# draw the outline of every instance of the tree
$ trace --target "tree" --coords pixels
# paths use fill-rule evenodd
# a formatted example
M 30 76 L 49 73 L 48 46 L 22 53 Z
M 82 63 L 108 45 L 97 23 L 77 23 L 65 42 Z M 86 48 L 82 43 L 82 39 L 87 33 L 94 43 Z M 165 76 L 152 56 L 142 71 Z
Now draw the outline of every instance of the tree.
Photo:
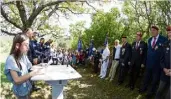
M 84 33 L 85 27 L 85 22 L 83 21 L 81 21 L 74 24 L 71 24 L 70 27 L 70 31 L 69 29 L 72 39 L 71 43 L 72 41 L 72 46 L 71 44 L 72 48 L 75 48 L 76 50 L 77 46 L 79 37 L 80 37 L 82 41 L 82 35 L 86 34 Z M 82 42 L 84 46 L 84 43 L 86 43 L 86 42 Z
M 90 10 L 91 9 L 85 8 L 82 7 L 86 4 L 90 7 L 95 9 L 94 7 L 90 5 L 88 1 L 84 0 L 61 0 L 53 1 L 35 0 L 28 0 L 24 1 L 20 0 L 12 1 L 5 0 L 2 2 L 1 9 L 1 17 L 3 18 L 1 22 L 2 24 L 3 22 L 1 31 L 6 34 L 11 35 L 15 35 L 18 33 L 14 33 L 10 32 L 13 31 L 17 29 L 17 31 L 23 31 L 27 28 L 33 27 L 34 28 L 38 30 L 42 30 L 42 28 L 49 28 L 50 26 L 48 22 L 47 21 L 49 18 L 55 14 L 55 16 L 59 17 L 61 13 L 67 17 L 68 17 L 70 13 L 77 14 L 86 13 L 88 14 Z
M 89 43 L 92 37 L 93 35 L 94 37 L 94 39 L 95 45 L 93 46 L 97 47 L 101 46 L 105 43 L 104 42 L 107 32 L 109 37 L 108 42 L 111 43 L 112 43 L 114 39 L 119 38 L 122 34 L 123 26 L 121 22 L 120 21 L 120 13 L 118 9 L 116 8 L 112 8 L 110 12 L 104 13 L 103 11 L 99 11 L 95 14 L 92 16 L 92 20 L 91 27 L 88 29 L 86 29 L 84 35 L 82 37 L 84 43 L 85 41 L 85 46 L 89 46 Z
M 98 11 L 98 12 L 92 15 L 92 22 L 90 28 L 85 30 L 85 34 L 82 37 L 83 42 L 85 42 L 85 45 L 88 46 L 90 41 L 91 37 L 94 36 L 94 41 L 95 47 L 98 47 L 103 45 L 105 37 L 108 32 L 109 34 L 109 44 L 112 45 L 114 40 L 116 39 L 120 39 L 121 41 L 121 35 L 123 34 L 128 36 L 128 42 L 132 43 L 135 39 L 135 36 L 136 32 L 142 32 L 143 34 L 143 39 L 146 41 L 150 36 L 150 29 L 152 25 L 157 25 L 160 29 L 161 34 L 164 35 L 165 35 L 166 31 L 165 30 L 166 26 L 171 24 L 171 2 L 169 1 L 138 1 L 126 0 L 122 6 L 122 10 L 120 11 L 116 8 L 112 8 L 111 11 L 106 13 L 102 11 Z

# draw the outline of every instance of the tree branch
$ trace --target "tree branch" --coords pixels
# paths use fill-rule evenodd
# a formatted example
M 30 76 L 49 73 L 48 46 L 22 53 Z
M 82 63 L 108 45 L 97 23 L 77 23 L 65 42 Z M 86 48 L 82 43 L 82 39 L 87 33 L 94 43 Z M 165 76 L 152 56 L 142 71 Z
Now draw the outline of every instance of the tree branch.
M 16 27 L 22 30 L 22 27 L 21 27 L 16 23 L 9 19 L 8 18 L 8 17 L 3 8 L 2 7 L 1 5 L 1 14 L 7 22 L 8 22 L 12 24 Z
M 50 8 L 52 10 L 48 13 L 48 17 L 51 17 L 53 13 L 55 13 L 58 7 L 58 5 L 55 5 L 55 8 L 53 10 L 51 6 Z M 38 26 L 38 30 L 44 23 L 45 25 L 46 20 L 42 21 L 41 22 Z
M 0 4 L 5 5 L 15 4 L 15 1 L 11 1 L 9 2 L 3 2 Z
M 144 0 L 144 4 L 146 11 L 146 15 L 148 20 L 148 24 L 147 31 L 146 29 L 148 36 L 149 34 L 149 30 L 151 26 L 152 22 L 151 20 L 150 22 L 150 14 L 148 14 L 147 2 L 145 1 Z M 151 13 L 151 12 L 150 11 L 150 13 Z
M 84 1 L 87 5 L 91 7 L 96 11 L 97 11 L 96 8 L 89 4 L 88 1 Z
M 26 23 L 27 19 L 25 8 L 22 1 L 16 1 L 16 5 L 18 9 L 20 15 L 21 21 L 22 21 L 24 30 L 27 28 L 27 21 Z
M 22 34 L 20 33 L 13 33 L 6 31 L 2 29 L 1 28 L 1 32 L 11 36 L 14 36 L 18 34 Z
M 28 20 L 28 26 L 31 26 L 34 20 L 41 11 L 46 7 L 54 5 L 60 5 L 58 4 L 64 1 L 53 1 L 55 2 L 51 2 L 44 5 L 39 6 L 35 11 L 35 12 L 32 13 Z
M 30 16 L 27 22 L 28 22 L 28 24 L 29 28 L 32 24 L 34 20 L 41 11 L 45 8 L 49 6 L 58 5 L 63 2 L 84 2 L 90 6 L 95 10 L 96 9 L 85 0 L 57 0 L 59 1 L 50 2 L 46 4 L 40 6 L 36 9 L 35 10 Z M 70 10 L 69 8 L 68 10 Z
M 74 12 L 68 7 L 58 7 L 59 10 L 60 8 L 69 10 L 71 13 L 76 14 L 84 14 L 82 13 L 78 13 Z

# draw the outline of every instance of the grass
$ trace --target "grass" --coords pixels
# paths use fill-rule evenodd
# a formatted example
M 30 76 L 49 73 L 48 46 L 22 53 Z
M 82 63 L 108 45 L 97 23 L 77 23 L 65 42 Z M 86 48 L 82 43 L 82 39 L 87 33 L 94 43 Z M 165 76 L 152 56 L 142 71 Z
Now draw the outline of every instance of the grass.
M 113 82 L 111 82 L 98 78 L 98 75 L 92 73 L 92 70 L 90 66 L 85 68 L 80 66 L 77 70 L 82 76 L 82 78 L 75 80 L 70 80 L 67 85 L 64 89 L 64 97 L 67 99 L 144 99 L 144 97 L 143 96 L 139 97 L 139 95 L 137 91 L 138 90 L 137 88 L 132 91 L 131 91 L 127 88 L 125 88 L 126 83 L 120 86 L 117 86 L 117 78 L 116 76 Z M 3 73 L 4 65 L 2 62 L 1 67 L 1 82 L 2 80 L 1 87 L 1 91 L 0 89 L 1 95 L 1 99 L 15 99 L 15 97 L 10 89 L 11 87 L 11 83 L 9 83 Z M 37 92 L 33 92 L 31 95 L 31 99 L 51 99 L 51 89 L 49 85 L 45 83 L 40 81 L 35 84 L 42 89 L 41 90 Z

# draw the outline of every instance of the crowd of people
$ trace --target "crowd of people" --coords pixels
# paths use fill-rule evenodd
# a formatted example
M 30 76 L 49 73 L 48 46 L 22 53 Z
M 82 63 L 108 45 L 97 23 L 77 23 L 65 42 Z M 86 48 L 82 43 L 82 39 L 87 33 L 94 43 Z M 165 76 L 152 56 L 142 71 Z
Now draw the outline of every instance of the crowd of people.
M 106 80 L 114 81 L 113 80 L 114 78 L 118 67 L 118 86 L 123 84 L 125 80 L 125 77 L 128 76 L 129 80 L 128 85 L 127 83 L 125 87 L 129 87 L 131 89 L 129 90 L 134 90 L 137 79 L 142 75 L 143 75 L 143 77 L 142 84 L 140 84 L 139 93 L 141 94 L 147 91 L 146 98 L 150 99 L 155 96 L 155 99 L 170 99 L 170 92 L 171 88 L 170 84 L 171 70 L 170 58 L 171 54 L 170 55 L 171 41 L 171 26 L 168 26 L 166 30 L 167 32 L 167 37 L 165 37 L 159 34 L 159 28 L 156 26 L 152 26 L 151 29 L 151 33 L 152 37 L 149 38 L 147 44 L 146 42 L 142 40 L 142 35 L 143 36 L 141 32 L 137 32 L 135 41 L 131 44 L 127 42 L 127 37 L 123 35 L 122 38 L 122 45 L 119 44 L 119 40 L 115 40 L 113 49 L 113 53 L 110 53 L 108 46 L 104 46 L 104 49 L 102 54 L 100 54 L 100 51 L 96 51 L 96 54 L 94 54 L 94 70 L 96 74 L 98 70 L 98 67 L 100 67 L 100 73 L 99 77 L 102 79 L 106 78 Z M 109 60 L 112 60 L 112 65 L 110 66 Z M 107 69 L 111 69 L 109 70 L 109 74 L 107 77 Z
M 90 55 L 90 49 L 73 50 L 71 49 L 58 48 L 53 44 L 53 40 L 49 39 L 46 43 L 44 38 L 40 38 L 39 43 L 38 40 L 39 34 L 36 32 L 34 32 L 29 28 L 21 34 L 14 36 L 13 43 L 10 54 L 6 60 L 5 69 L 5 74 L 7 77 L 13 84 L 12 90 L 18 99 L 28 99 L 31 91 L 31 89 L 36 90 L 34 83 L 30 81 L 31 77 L 36 75 L 41 74 L 39 69 L 31 71 L 30 68 L 34 65 L 41 63 L 49 63 L 49 61 L 51 65 L 70 65 L 75 68 L 80 65 L 86 65 L 88 62 L 93 63 L 93 67 L 94 73 L 99 74 L 100 79 L 105 79 L 111 81 L 113 81 L 118 71 L 118 86 L 123 84 L 126 76 L 129 76 L 129 83 L 125 86 L 130 88 L 130 90 L 134 90 L 136 82 L 140 75 L 144 75 L 141 86 L 138 93 L 143 93 L 148 90 L 146 97 L 149 99 L 155 95 L 155 99 L 170 99 L 170 83 L 171 69 L 170 60 L 171 30 L 171 26 L 168 26 L 166 30 L 167 32 L 167 38 L 159 34 L 159 28 L 156 26 L 151 26 L 151 33 L 152 37 L 150 37 L 147 43 L 142 40 L 142 35 L 143 36 L 141 32 L 137 32 L 135 41 L 131 44 L 127 42 L 127 36 L 123 35 L 122 38 L 122 46 L 117 38 L 114 42 L 114 46 L 110 52 L 108 44 L 104 44 L 103 50 L 98 50 L 94 47 Z M 111 65 L 109 64 L 111 59 Z M 108 73 L 106 72 L 110 69 Z

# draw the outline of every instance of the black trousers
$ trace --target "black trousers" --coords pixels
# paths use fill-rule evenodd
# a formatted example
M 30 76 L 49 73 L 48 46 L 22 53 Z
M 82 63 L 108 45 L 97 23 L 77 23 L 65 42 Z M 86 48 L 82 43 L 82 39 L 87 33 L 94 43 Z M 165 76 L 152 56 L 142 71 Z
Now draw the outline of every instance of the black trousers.
M 140 62 L 136 62 L 131 66 L 130 71 L 129 83 L 129 87 L 130 86 L 134 87 L 137 80 L 139 76 L 141 68 L 141 66 Z
M 122 67 L 121 63 L 119 63 L 119 72 L 118 79 L 118 83 L 123 83 L 126 75 L 128 72 L 128 66 L 127 65 L 123 66 Z
M 152 95 L 153 93 L 154 95 L 157 89 L 160 78 L 160 75 L 161 69 L 157 68 L 159 69 L 155 68 L 154 69 L 150 68 L 146 68 L 145 73 L 145 74 L 143 82 L 141 89 L 142 91 L 146 91 L 148 86 L 150 85 L 150 81 L 151 81 L 151 85 L 147 93 L 148 94 Z
M 170 82 L 167 82 L 160 80 L 160 82 L 156 95 L 155 99 L 170 99 L 170 91 L 171 93 L 170 89 L 171 91 L 170 87 L 171 89 Z
M 94 62 L 94 72 L 97 73 L 98 73 L 98 68 L 99 62 Z
M 56 58 L 52 58 L 53 64 L 53 65 L 57 65 L 58 63 L 58 59 Z

